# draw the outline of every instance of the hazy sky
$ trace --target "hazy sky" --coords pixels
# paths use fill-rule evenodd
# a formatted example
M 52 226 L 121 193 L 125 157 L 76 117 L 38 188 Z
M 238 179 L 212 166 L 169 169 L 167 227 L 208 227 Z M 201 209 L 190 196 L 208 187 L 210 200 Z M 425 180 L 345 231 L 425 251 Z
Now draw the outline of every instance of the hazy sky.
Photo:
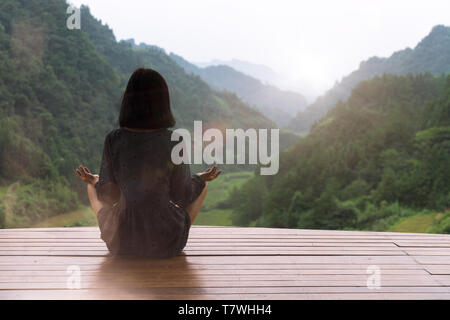
M 68 0 L 75 5 L 87 4 L 94 15 L 112 28 L 118 39 L 135 38 L 137 42 L 144 42 L 162 47 L 168 52 L 174 52 L 193 62 L 205 62 L 214 59 L 224 60 L 237 59 L 265 65 L 319 91 L 327 90 L 335 82 L 358 67 L 361 61 L 375 55 L 383 57 L 391 55 L 395 51 L 408 47 L 413 47 L 437 24 L 450 25 L 450 0 L 310 0 L 306 1 L 300 0 L 168 0 Z

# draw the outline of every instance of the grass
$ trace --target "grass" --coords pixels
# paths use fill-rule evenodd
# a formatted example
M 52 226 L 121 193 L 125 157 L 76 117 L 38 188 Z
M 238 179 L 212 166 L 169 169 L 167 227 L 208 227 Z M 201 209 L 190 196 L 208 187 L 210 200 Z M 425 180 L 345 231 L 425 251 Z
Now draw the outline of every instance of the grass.
M 426 233 L 431 226 L 435 220 L 437 215 L 435 212 L 430 214 L 419 214 L 409 217 L 403 219 L 398 223 L 392 227 L 391 227 L 389 231 L 396 232 L 423 233 Z
M 228 196 L 231 191 L 234 187 L 238 187 L 254 175 L 252 172 L 235 172 L 233 173 L 224 174 L 214 181 L 209 183 L 208 188 L 208 194 L 205 200 L 202 210 L 203 212 L 208 211 L 216 207 L 217 204 L 225 200 Z
M 1 186 L 0 189 L 0 198 L 3 198 L 6 194 L 8 190 L 9 186 L 9 185 L 7 186 Z
M 232 222 L 231 218 L 232 210 L 230 209 L 213 209 L 213 210 L 206 212 L 200 212 L 196 220 L 195 221 L 194 225 L 215 226 L 232 226 Z
M 205 200 L 204 205 L 194 224 L 197 225 L 232 226 L 232 221 L 231 219 L 232 209 L 218 209 L 216 205 L 225 200 L 233 189 L 240 186 L 253 176 L 253 172 L 235 172 L 231 173 L 225 174 L 213 182 L 209 183 L 208 194 Z
M 84 207 L 80 209 L 73 212 L 58 215 L 47 219 L 43 221 L 32 226 L 32 228 L 44 228 L 65 227 L 88 226 L 97 226 L 97 221 L 95 215 L 90 207 Z

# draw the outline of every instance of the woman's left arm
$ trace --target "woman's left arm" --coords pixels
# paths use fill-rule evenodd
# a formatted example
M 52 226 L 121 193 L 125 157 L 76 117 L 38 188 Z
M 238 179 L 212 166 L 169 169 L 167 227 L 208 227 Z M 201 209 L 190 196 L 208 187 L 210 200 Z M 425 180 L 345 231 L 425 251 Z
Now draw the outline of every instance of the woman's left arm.
M 104 145 L 101 165 L 99 177 L 99 181 L 95 185 L 95 186 L 99 200 L 107 204 L 112 205 L 119 201 L 121 193 L 113 172 L 112 161 L 110 147 L 110 135 L 108 135 L 105 140 Z

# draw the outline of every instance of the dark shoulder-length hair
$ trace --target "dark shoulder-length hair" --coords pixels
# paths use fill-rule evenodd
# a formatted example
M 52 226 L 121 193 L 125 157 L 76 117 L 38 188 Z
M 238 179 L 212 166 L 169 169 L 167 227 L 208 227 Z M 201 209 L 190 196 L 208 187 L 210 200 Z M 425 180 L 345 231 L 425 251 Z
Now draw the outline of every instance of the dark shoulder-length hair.
M 164 78 L 156 70 L 140 68 L 133 73 L 129 81 L 125 92 L 122 101 L 119 120 L 120 127 L 124 127 L 136 129 L 156 129 L 169 128 L 174 126 L 176 122 L 171 111 L 168 86 Z

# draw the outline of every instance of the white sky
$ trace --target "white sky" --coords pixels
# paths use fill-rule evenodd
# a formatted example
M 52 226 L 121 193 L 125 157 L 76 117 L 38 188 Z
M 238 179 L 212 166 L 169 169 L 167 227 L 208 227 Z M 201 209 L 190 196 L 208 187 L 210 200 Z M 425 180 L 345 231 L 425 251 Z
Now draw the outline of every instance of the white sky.
M 308 85 L 320 92 L 330 88 L 335 82 L 357 68 L 361 61 L 375 55 L 383 57 L 406 47 L 413 47 L 438 24 L 450 25 L 450 0 L 298 0 L 140 0 L 68 0 L 75 5 L 86 4 L 91 8 L 92 14 L 110 26 L 118 39 L 135 38 L 137 43 L 144 42 L 162 47 L 168 52 L 173 52 L 193 62 L 206 62 L 214 59 L 225 60 L 238 59 L 266 65 L 300 83 L 307 81 Z

